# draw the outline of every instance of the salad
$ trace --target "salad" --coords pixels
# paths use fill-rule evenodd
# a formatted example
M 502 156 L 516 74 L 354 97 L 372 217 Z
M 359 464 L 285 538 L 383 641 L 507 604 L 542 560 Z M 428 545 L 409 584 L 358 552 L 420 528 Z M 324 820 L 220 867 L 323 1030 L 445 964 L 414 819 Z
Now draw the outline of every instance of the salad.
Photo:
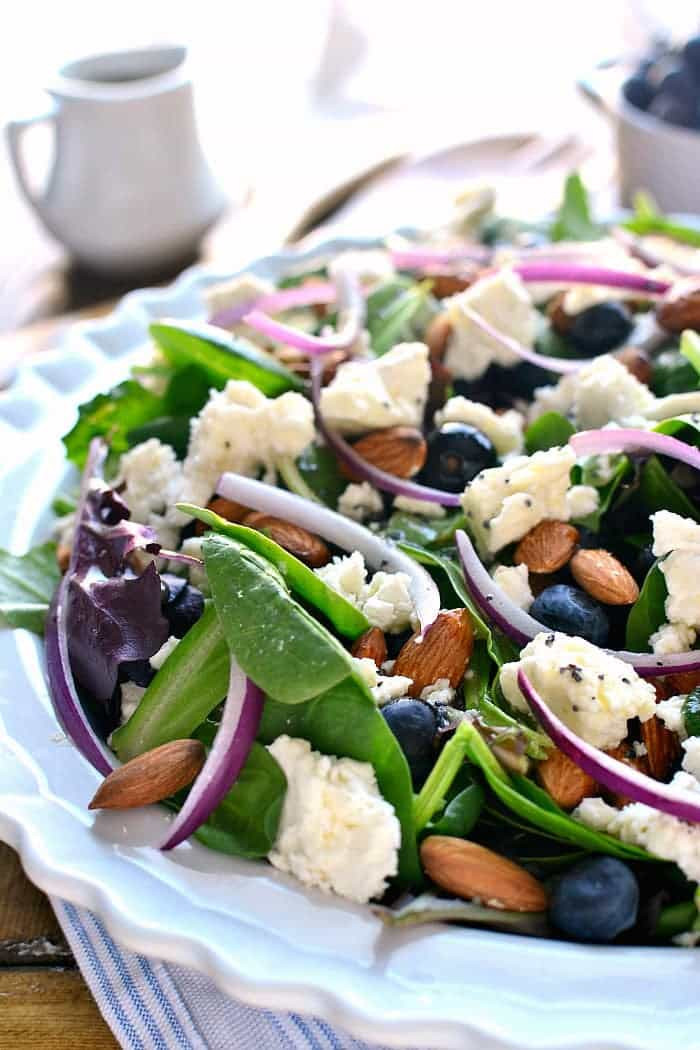
M 104 778 L 89 806 L 124 810 L 160 802 L 173 812 L 160 848 L 173 849 L 192 836 L 212 850 L 265 861 L 305 885 L 371 906 L 390 925 L 442 920 L 578 941 L 694 945 L 700 937 L 700 597 L 700 290 L 695 252 L 662 215 L 650 241 L 640 229 L 640 214 L 617 226 L 594 221 L 580 177 L 572 175 L 555 219 L 530 223 L 501 216 L 489 187 L 469 187 L 445 228 L 389 237 L 370 249 L 340 251 L 313 270 L 292 266 L 277 287 L 249 272 L 207 289 L 207 322 L 162 319 L 151 325 L 152 344 L 126 380 L 83 405 L 63 444 L 83 479 L 75 491 L 57 493 L 55 538 L 21 556 L 0 551 L 0 613 L 4 626 L 44 633 L 49 689 L 65 734 Z

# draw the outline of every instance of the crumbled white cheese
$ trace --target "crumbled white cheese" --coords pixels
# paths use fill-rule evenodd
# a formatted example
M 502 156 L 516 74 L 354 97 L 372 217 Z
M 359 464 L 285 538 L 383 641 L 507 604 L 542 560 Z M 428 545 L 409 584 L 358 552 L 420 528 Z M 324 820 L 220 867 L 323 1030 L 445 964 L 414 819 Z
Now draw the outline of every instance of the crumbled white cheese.
M 487 405 L 473 401 L 459 395 L 449 399 L 442 408 L 435 413 L 435 426 L 439 427 L 448 422 L 460 422 L 473 426 L 490 439 L 497 453 L 503 455 L 521 451 L 523 443 L 523 434 L 524 418 L 520 412 L 511 409 L 499 414 L 495 412 Z
M 478 180 L 472 180 L 463 186 L 454 199 L 454 215 L 450 225 L 453 231 L 463 236 L 473 232 L 486 216 L 492 212 L 496 201 L 496 193 L 494 188 L 491 184 Z
M 573 485 L 567 493 L 566 498 L 569 516 L 573 520 L 579 520 L 584 518 L 595 511 L 598 507 L 599 503 L 599 495 L 598 491 L 595 487 L 586 485 Z
M 483 470 L 467 486 L 461 500 L 470 527 L 482 552 L 494 553 L 510 543 L 521 538 L 540 521 L 548 519 L 567 521 L 573 516 L 568 497 L 570 489 L 570 472 L 576 460 L 573 450 L 567 446 L 536 452 L 531 456 L 515 456 L 500 466 Z M 577 498 L 573 509 L 580 512 L 581 506 Z M 593 505 L 591 499 L 585 506 Z
M 230 380 L 222 391 L 214 391 L 197 418 L 192 421 L 188 453 L 184 462 L 182 498 L 189 502 L 204 504 L 211 498 L 220 474 L 227 470 L 246 475 L 254 474 L 261 466 L 266 469 L 268 477 L 274 476 L 274 464 L 281 457 L 297 457 L 314 438 L 313 410 L 310 402 L 297 392 L 287 392 L 276 398 L 268 398 L 249 382 Z
M 171 446 L 152 438 L 134 447 L 121 456 L 118 475 L 115 486 L 120 489 L 120 494 L 131 512 L 132 520 L 153 527 L 160 543 L 166 548 L 172 549 L 177 543 L 178 532 L 187 519 L 175 509 L 175 503 L 181 498 L 182 484 L 182 469 Z
M 420 695 L 421 699 L 437 705 L 452 705 L 457 691 L 450 684 L 449 678 L 440 678 L 423 689 Z
M 682 761 L 682 769 L 691 774 L 700 782 L 700 737 L 692 736 L 682 741 L 682 746 L 684 753 Z
M 696 639 L 696 631 L 685 624 L 679 623 L 665 623 L 649 637 L 649 644 L 656 655 L 665 656 L 687 651 L 693 647 Z
M 153 669 L 159 670 L 176 647 L 181 639 L 175 636 L 170 636 L 157 652 L 150 657 L 150 664 Z
M 687 698 L 686 693 L 668 698 L 657 703 L 655 714 L 663 721 L 666 728 L 677 735 L 683 741 L 687 736 L 683 714 L 683 707 Z
M 374 285 L 394 278 L 396 274 L 395 268 L 389 253 L 378 249 L 351 249 L 335 255 L 328 265 L 329 276 L 333 279 L 338 273 L 351 274 L 363 284 Z
M 392 700 L 402 698 L 406 696 L 413 681 L 410 677 L 395 675 L 383 675 L 379 673 L 373 660 L 367 657 L 352 657 L 358 672 L 370 690 L 378 706 L 382 706 Z
M 689 880 L 700 881 L 700 825 L 688 823 L 641 803 L 631 803 L 619 809 L 609 805 L 600 798 L 589 798 L 583 800 L 571 816 L 595 830 L 606 832 L 625 842 L 638 845 L 657 857 L 676 863 Z M 694 792 L 700 790 L 700 782 L 690 773 L 683 771 L 675 773 L 670 786 L 680 792 Z
M 441 505 L 430 501 L 399 495 L 394 500 L 393 505 L 394 509 L 416 515 L 436 519 L 446 516 L 446 509 Z
M 555 632 L 549 633 L 541 632 L 522 651 L 518 661 L 503 665 L 500 672 L 500 685 L 506 699 L 517 710 L 528 711 L 529 707 L 517 684 L 518 670 L 523 669 L 534 687 L 555 714 L 573 731 L 595 747 L 603 749 L 614 748 L 627 736 L 627 720 L 638 717 L 643 723 L 655 714 L 656 698 L 654 687 L 642 679 L 632 666 L 585 640 Z
M 526 288 L 519 276 L 509 269 L 504 270 L 479 280 L 465 290 L 447 300 L 447 313 L 451 326 L 444 363 L 456 378 L 475 379 L 482 375 L 493 362 L 507 367 L 520 363 L 518 355 L 492 338 L 473 322 L 466 312 L 465 307 L 477 313 L 500 333 L 516 340 L 527 347 L 533 347 L 537 331 L 538 315 Z
M 180 548 L 180 552 L 184 554 L 198 559 L 203 562 L 201 566 L 188 564 L 187 571 L 189 582 L 207 596 L 210 594 L 208 579 L 203 561 L 202 540 L 200 536 L 190 537 L 183 541 Z M 176 570 L 181 568 L 181 564 L 175 563 Z
M 700 524 L 669 511 L 663 510 L 652 515 L 653 535 L 652 551 L 655 557 L 664 559 L 658 563 L 664 576 L 668 593 L 665 604 L 665 614 L 669 624 L 697 630 L 700 626 L 700 589 L 697 585 L 700 574 Z
M 292 874 L 305 884 L 359 902 L 366 902 L 383 894 L 389 878 L 397 874 L 401 829 L 393 808 L 380 794 L 372 765 L 354 760 L 327 756 L 312 750 L 308 741 L 281 735 L 267 748 L 281 767 L 287 779 L 287 787 L 277 839 L 268 859 L 278 869 Z
M 250 303 L 261 297 L 271 294 L 275 291 L 275 286 L 269 281 L 258 277 L 251 273 L 247 272 L 229 280 L 214 284 L 205 289 L 204 295 L 207 314 L 210 318 L 217 313 Z M 260 339 L 260 334 L 251 330 L 247 325 L 236 324 L 230 327 L 233 331 L 250 333 L 255 338 Z
M 640 758 L 644 757 L 648 755 L 648 750 L 647 745 L 640 741 L 633 741 L 633 749 L 636 757 Z
M 363 522 L 381 514 L 384 506 L 381 494 L 368 482 L 349 484 L 339 498 L 337 508 L 340 513 L 353 520 Z
M 321 411 L 328 425 L 344 434 L 357 434 L 397 425 L 420 425 L 427 397 L 430 375 L 427 346 L 422 343 L 400 343 L 380 357 L 369 361 L 350 361 L 340 366 L 331 382 L 321 393 Z
M 514 603 L 523 610 L 528 611 L 534 600 L 529 583 L 529 575 L 527 565 L 523 564 L 510 566 L 502 565 L 497 565 L 491 574 L 495 582 Z
M 399 633 L 410 626 L 417 627 L 415 608 L 410 590 L 410 578 L 406 573 L 377 571 L 367 583 L 367 570 L 362 553 L 355 551 L 350 556 L 334 557 L 329 564 L 314 570 L 325 583 L 362 611 L 371 624 L 389 633 Z
M 612 421 L 621 421 L 628 417 L 645 413 L 655 403 L 655 398 L 647 386 L 640 382 L 621 362 L 611 355 L 607 354 L 595 358 L 576 372 L 562 377 L 556 385 L 537 388 L 530 416 L 535 419 L 546 412 L 555 411 L 572 418 L 579 429 L 593 429 L 601 427 Z
M 120 686 L 121 706 L 120 711 L 120 721 L 122 725 L 128 721 L 137 709 L 146 690 L 132 682 L 128 681 L 122 683 Z

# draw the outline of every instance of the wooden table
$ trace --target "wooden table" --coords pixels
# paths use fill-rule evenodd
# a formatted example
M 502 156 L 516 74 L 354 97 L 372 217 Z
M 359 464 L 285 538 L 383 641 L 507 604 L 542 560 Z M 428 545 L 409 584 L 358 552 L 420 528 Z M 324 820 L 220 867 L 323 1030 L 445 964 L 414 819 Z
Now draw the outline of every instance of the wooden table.
M 74 962 L 46 897 L 28 882 L 13 851 L 0 843 L 0 1047 L 16 1050 L 73 1050 L 76 1046 L 97 1050 L 117 1046 Z M 4 161 L 0 155 L 0 198 L 14 202 L 7 212 L 13 219 L 5 242 L 13 247 L 0 264 L 0 367 L 4 356 L 21 354 L 50 346 L 75 317 L 93 316 L 109 310 L 115 297 L 141 282 L 137 280 L 114 284 L 71 269 L 58 249 L 18 199 Z M 555 149 L 535 135 L 510 163 L 513 175 L 537 176 L 539 186 L 543 174 L 555 177 L 552 185 L 559 186 L 562 172 L 580 164 L 590 153 L 566 135 Z M 206 247 L 207 256 L 226 260 L 240 255 L 245 229 L 251 222 L 233 215 L 220 225 Z M 294 219 L 307 209 L 314 195 L 306 184 L 305 195 L 288 195 L 287 213 L 274 212 L 278 241 L 295 226 Z M 495 163 L 493 151 L 486 151 L 486 171 Z M 255 211 L 252 225 L 256 226 L 261 212 L 273 213 L 272 207 Z M 611 170 L 606 166 L 602 184 L 608 184 Z M 265 235 L 270 242 L 269 222 Z M 173 275 L 162 274 L 163 281 Z M 322 215 L 316 214 L 309 225 Z

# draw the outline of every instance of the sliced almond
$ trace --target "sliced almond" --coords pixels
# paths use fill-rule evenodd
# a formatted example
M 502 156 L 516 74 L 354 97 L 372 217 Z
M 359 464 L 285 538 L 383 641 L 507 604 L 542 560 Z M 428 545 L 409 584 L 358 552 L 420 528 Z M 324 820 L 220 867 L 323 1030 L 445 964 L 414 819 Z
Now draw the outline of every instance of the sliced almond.
M 614 354 L 618 361 L 623 364 L 628 371 L 643 384 L 648 386 L 652 377 L 652 365 L 649 356 L 641 348 L 630 346 L 622 349 Z
M 424 338 L 428 348 L 431 361 L 442 361 L 446 351 L 447 345 L 452 329 L 452 325 L 447 312 L 442 312 L 434 317 L 427 327 Z
M 354 443 L 354 450 L 367 462 L 379 469 L 400 478 L 409 478 L 416 474 L 424 465 L 427 453 L 427 444 L 420 430 L 407 426 L 397 426 L 371 432 Z M 357 477 L 351 469 L 342 464 L 340 472 L 345 476 L 357 480 Z
M 680 743 L 675 733 L 671 732 L 656 715 L 641 724 L 641 739 L 647 750 L 646 756 L 650 775 L 656 779 L 664 782 L 668 779 L 672 767 L 680 753 Z
M 240 523 L 247 514 L 250 513 L 250 509 L 239 503 L 218 496 L 214 496 L 207 505 L 207 508 L 226 520 L 235 523 Z M 201 521 L 197 521 L 195 528 L 196 535 L 200 535 L 209 529 L 208 525 Z
M 579 531 L 573 526 L 564 522 L 553 520 L 545 520 L 533 527 L 519 542 L 514 557 L 515 564 L 525 564 L 531 573 L 554 573 L 567 564 L 574 554 L 579 538 Z
M 693 691 L 696 687 L 700 686 L 700 670 L 696 671 L 680 672 L 667 676 L 664 680 L 667 686 L 666 697 L 660 697 L 663 699 L 674 695 L 687 694 Z
M 393 673 L 413 679 L 408 694 L 417 698 L 426 687 L 441 679 L 447 679 L 452 688 L 456 688 L 464 676 L 473 648 L 473 629 L 468 612 L 464 609 L 441 611 L 433 624 L 421 635 L 413 635 L 401 649 L 395 663 Z
M 313 568 L 317 568 L 326 564 L 330 561 L 330 552 L 324 541 L 319 537 L 298 525 L 290 523 L 282 519 L 260 512 L 249 512 L 242 523 L 247 526 L 263 532 L 279 545 Z
M 553 748 L 546 759 L 538 764 L 536 771 L 537 779 L 554 801 L 564 809 L 572 810 L 585 798 L 598 794 L 596 781 L 586 773 L 559 749 Z
M 646 775 L 650 774 L 648 758 L 646 755 L 638 755 L 629 741 L 625 740 L 615 748 L 605 753 Z M 630 802 L 629 797 L 604 790 L 604 794 L 608 801 L 617 808 L 622 808 Z
M 633 604 L 639 596 L 639 587 L 630 573 L 614 556 L 604 549 L 581 549 L 571 558 L 570 569 L 575 580 L 587 593 L 604 604 L 621 606 Z
M 352 648 L 352 655 L 358 658 L 367 658 L 372 659 L 378 668 L 387 660 L 388 652 L 384 634 L 380 628 L 374 626 L 361 635 L 355 642 Z
M 445 836 L 433 836 L 426 837 L 421 846 L 421 859 L 426 873 L 436 885 L 460 898 L 481 900 L 486 906 L 516 911 L 529 912 L 545 911 L 547 904 L 547 896 L 543 886 L 526 870 L 508 859 L 480 845 L 466 840 Z
M 203 744 L 199 740 L 182 739 L 167 743 L 134 758 L 108 775 L 98 789 L 89 805 L 89 809 L 123 809 L 134 808 L 158 802 L 172 795 L 193 781 L 203 766 L 206 754 Z

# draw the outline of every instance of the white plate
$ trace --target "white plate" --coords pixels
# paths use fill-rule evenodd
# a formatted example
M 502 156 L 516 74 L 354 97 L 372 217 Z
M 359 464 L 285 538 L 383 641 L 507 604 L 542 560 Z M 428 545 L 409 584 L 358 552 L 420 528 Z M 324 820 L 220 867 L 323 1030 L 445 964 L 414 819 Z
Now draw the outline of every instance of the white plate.
M 46 891 L 94 910 L 125 947 L 194 968 L 212 977 L 224 991 L 254 1006 L 313 1013 L 365 1039 L 398 1046 L 421 1045 L 444 1048 L 578 1048 L 664 1050 L 671 1044 L 697 1048 L 700 953 L 680 950 L 588 947 L 436 925 L 416 930 L 386 930 L 368 909 L 311 891 L 264 865 L 226 857 L 193 843 L 166 855 L 144 844 L 157 840 L 165 817 L 157 807 L 130 815 L 89 813 L 86 806 L 100 778 L 61 735 L 46 691 L 41 643 L 23 631 L 0 633 L 0 836 L 19 851 L 28 876 Z M 107 319 L 74 327 L 59 350 L 38 356 L 23 366 L 14 386 L 0 398 L 0 541 L 19 553 L 48 533 L 51 497 L 67 472 L 58 437 L 72 422 L 77 404 L 125 375 L 128 362 L 143 343 L 149 318 L 202 316 L 202 287 L 230 275 L 194 268 L 167 289 L 131 293 Z M 299 259 L 316 259 L 344 245 L 372 242 L 332 242 L 305 256 L 286 254 L 263 260 L 252 267 L 261 275 L 277 278 Z

